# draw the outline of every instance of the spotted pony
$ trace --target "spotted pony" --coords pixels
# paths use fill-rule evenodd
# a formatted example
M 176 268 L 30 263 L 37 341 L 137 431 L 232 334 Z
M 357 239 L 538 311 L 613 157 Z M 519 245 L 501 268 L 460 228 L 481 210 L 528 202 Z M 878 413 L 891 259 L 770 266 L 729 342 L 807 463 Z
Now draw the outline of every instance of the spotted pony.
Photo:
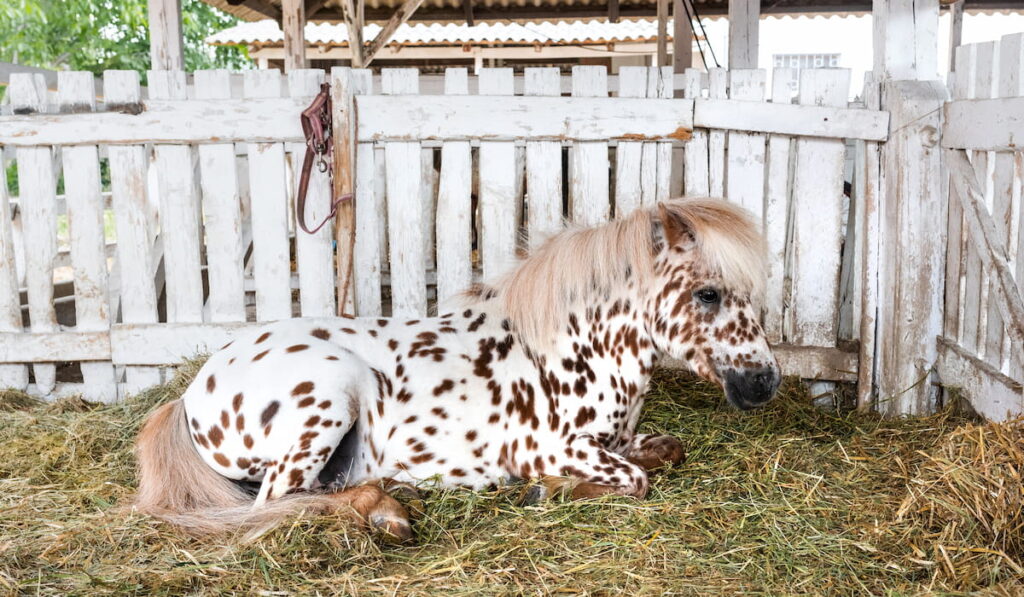
M 536 497 L 558 492 L 577 498 L 614 494 L 643 498 L 648 491 L 648 470 L 683 459 L 683 445 L 674 437 L 635 433 L 648 381 L 660 358 L 667 356 L 685 363 L 694 373 L 723 387 L 729 404 L 745 410 L 768 402 L 780 383 L 780 371 L 763 333 L 753 302 L 763 290 L 764 242 L 750 216 L 734 205 L 714 199 L 677 199 L 596 227 L 567 230 L 553 237 L 494 284 L 467 291 L 458 307 L 426 319 L 374 318 L 291 319 L 247 331 L 209 358 L 181 399 L 165 405 L 150 416 L 137 442 L 141 481 L 136 508 L 199 533 L 264 528 L 301 509 L 342 512 L 400 539 L 411 537 L 407 512 L 389 493 L 428 480 L 447 486 L 483 488 L 517 479 L 538 479 Z

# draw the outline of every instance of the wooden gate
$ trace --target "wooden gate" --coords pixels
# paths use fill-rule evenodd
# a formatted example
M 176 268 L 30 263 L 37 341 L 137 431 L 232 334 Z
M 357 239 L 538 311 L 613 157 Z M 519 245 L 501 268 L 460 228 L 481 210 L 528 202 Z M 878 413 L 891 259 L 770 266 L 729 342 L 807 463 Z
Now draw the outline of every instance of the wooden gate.
M 776 69 L 769 93 L 764 70 L 690 72 L 674 78 L 667 69 L 633 67 L 609 78 L 603 67 L 576 67 L 570 79 L 551 69 L 529 69 L 519 78 L 509 69 L 449 70 L 442 79 L 423 77 L 424 87 L 443 88 L 444 95 L 422 93 L 416 70 L 385 70 L 378 79 L 366 71 L 332 70 L 338 123 L 348 121 L 357 198 L 353 309 L 359 315 L 423 316 L 470 282 L 492 276 L 565 220 L 593 224 L 676 194 L 725 195 L 762 217 L 771 254 L 765 324 L 786 372 L 814 380 L 857 381 L 858 361 L 872 354 L 872 345 L 859 342 L 872 270 L 861 263 L 873 231 L 859 218 L 872 194 L 871 184 L 854 183 L 852 199 L 844 196 L 844 182 L 852 179 L 850 140 L 857 142 L 859 172 L 877 172 L 877 145 L 888 137 L 888 114 L 877 109 L 848 108 L 849 71 Z M 173 71 L 150 72 L 146 99 L 134 73 L 106 72 L 104 105 L 97 111 L 88 73 L 61 73 L 59 106 L 52 107 L 32 76 L 14 77 L 9 91 L 16 114 L 0 117 L 0 145 L 15 155 L 19 198 L 0 196 L 0 384 L 50 396 L 73 391 L 106 401 L 159 381 L 161 368 L 226 343 L 240 328 L 297 315 L 330 315 L 337 311 L 335 240 L 329 226 L 315 236 L 294 233 L 295 162 L 303 150 L 297 116 L 326 74 L 302 69 L 283 77 L 275 71 L 181 73 Z M 311 222 L 325 215 L 327 179 L 314 177 L 306 217 Z M 65 362 L 81 363 L 81 382 L 58 383 L 57 370 Z
M 1024 94 L 1024 34 L 1014 34 L 999 41 L 958 47 L 952 85 L 953 101 L 945 105 L 945 126 L 941 137 L 949 173 L 949 209 L 944 331 L 940 341 L 939 375 L 945 385 L 961 387 L 978 412 L 997 421 L 1024 413 L 1024 305 L 1020 286 L 1024 276 L 1024 214 L 1021 209 L 1024 186 Z

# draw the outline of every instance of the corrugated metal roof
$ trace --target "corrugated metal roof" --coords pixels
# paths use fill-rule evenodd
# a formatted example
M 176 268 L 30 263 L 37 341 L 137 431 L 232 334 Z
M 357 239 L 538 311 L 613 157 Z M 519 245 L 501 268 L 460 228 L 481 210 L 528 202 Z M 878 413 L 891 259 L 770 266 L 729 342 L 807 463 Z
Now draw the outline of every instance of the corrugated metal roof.
M 478 23 L 471 27 L 463 23 L 405 24 L 399 27 L 390 42 L 402 45 L 529 44 L 562 45 L 593 43 L 652 41 L 657 39 L 657 22 L 651 18 L 613 23 L 596 20 L 528 23 Z M 250 44 L 283 44 L 283 33 L 276 22 L 270 19 L 249 23 L 244 23 L 217 33 L 207 38 L 206 42 L 215 45 Z M 348 41 L 348 30 L 343 24 L 323 23 L 307 23 L 304 36 L 308 44 L 346 46 Z M 369 24 L 364 29 L 364 39 L 373 39 L 381 28 L 378 24 Z

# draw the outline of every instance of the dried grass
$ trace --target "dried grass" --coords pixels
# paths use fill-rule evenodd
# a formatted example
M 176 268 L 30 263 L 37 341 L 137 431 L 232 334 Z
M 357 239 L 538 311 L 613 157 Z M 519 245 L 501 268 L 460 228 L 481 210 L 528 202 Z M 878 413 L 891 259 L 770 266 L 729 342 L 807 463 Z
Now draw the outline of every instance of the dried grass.
M 171 382 L 120 405 L 52 406 L 0 397 L 0 419 L 0 594 L 223 593 L 264 594 L 607 594 L 620 593 L 884 594 L 901 595 L 981 591 L 998 596 L 1022 593 L 1020 520 L 1021 425 L 974 425 L 952 411 L 921 419 L 884 420 L 872 415 L 828 412 L 813 408 L 799 384 L 788 382 L 769 409 L 745 416 L 726 407 L 716 389 L 676 373 L 661 373 L 652 384 L 643 430 L 678 434 L 690 448 L 688 462 L 656 478 L 649 499 L 608 498 L 587 502 L 551 502 L 529 507 L 517 506 L 518 487 L 479 493 L 446 490 L 427 493 L 413 547 L 381 547 L 335 518 L 301 519 L 248 545 L 234 546 L 193 540 L 147 518 L 121 512 L 134 490 L 132 440 L 144 415 L 155 406 L 180 394 L 199 365 L 192 362 Z

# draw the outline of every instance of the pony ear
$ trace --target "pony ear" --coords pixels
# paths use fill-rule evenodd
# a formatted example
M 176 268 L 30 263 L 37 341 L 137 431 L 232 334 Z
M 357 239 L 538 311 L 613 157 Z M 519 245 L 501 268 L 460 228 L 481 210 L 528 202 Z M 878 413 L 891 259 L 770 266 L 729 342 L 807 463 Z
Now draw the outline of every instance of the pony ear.
M 666 208 L 664 204 L 658 203 L 658 214 L 667 248 L 686 244 L 693 239 L 693 235 L 688 225 L 679 215 L 672 212 Z

